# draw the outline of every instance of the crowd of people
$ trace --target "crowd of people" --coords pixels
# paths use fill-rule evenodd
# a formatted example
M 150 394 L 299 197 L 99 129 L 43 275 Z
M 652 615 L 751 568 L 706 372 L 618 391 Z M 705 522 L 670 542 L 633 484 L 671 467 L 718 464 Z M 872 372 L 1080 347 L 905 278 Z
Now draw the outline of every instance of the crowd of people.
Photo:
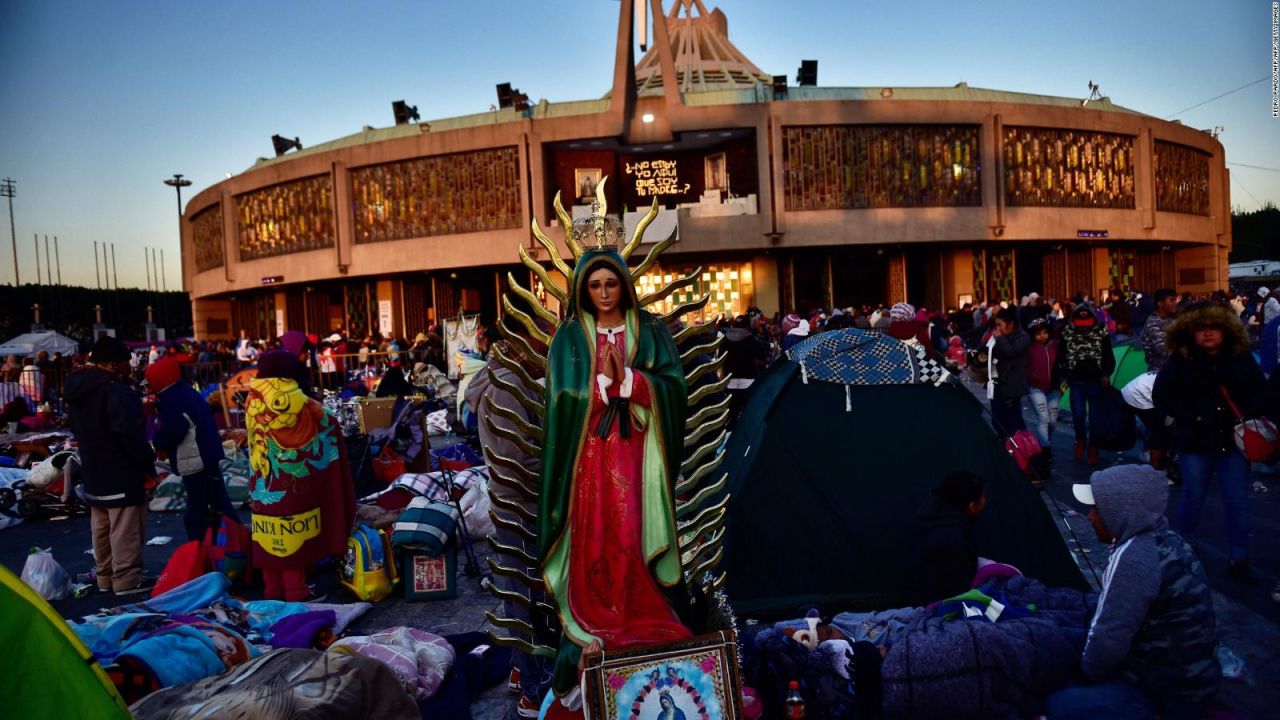
M 846 328 L 870 330 L 922 346 L 930 356 L 985 386 L 993 427 L 1002 438 L 1029 430 L 1049 454 L 1064 390 L 1068 392 L 1076 462 L 1098 466 L 1100 449 L 1090 431 L 1116 369 L 1116 349 L 1127 343 L 1141 350 L 1147 372 L 1122 390 L 1123 397 L 1142 422 L 1145 463 L 1095 472 L 1091 485 L 1076 488 L 1100 539 L 1115 546 L 1082 660 L 1086 684 L 1057 693 L 1048 701 L 1049 717 L 1117 716 L 1117 707 L 1148 707 L 1169 717 L 1201 717 L 1217 687 L 1212 601 L 1196 548 L 1200 515 L 1211 483 L 1217 482 L 1225 510 L 1229 577 L 1246 584 L 1260 581 L 1249 561 L 1249 495 L 1254 468 L 1237 445 L 1237 426 L 1243 417 L 1280 420 L 1280 375 L 1276 368 L 1280 300 L 1265 288 L 1257 292 L 1194 297 L 1167 289 L 1055 300 L 1031 293 L 1019 302 L 981 303 L 935 311 L 902 304 L 766 315 L 758 309 L 716 321 L 724 342 L 731 391 L 744 389 L 783 353 L 816 334 Z M 90 508 L 98 590 L 124 596 L 149 590 L 154 582 L 141 568 L 146 519 L 145 486 L 158 454 L 170 462 L 188 490 L 187 538 L 203 538 L 211 516 L 236 516 L 216 468 L 222 453 L 214 412 L 190 382 L 211 373 L 218 383 L 246 365 L 258 368 L 245 400 L 255 533 L 269 533 L 275 518 L 308 518 L 316 530 L 303 542 L 274 546 L 254 535 L 254 563 L 264 570 L 267 597 L 290 601 L 315 600 L 305 572 L 317 559 L 342 553 L 354 514 L 354 489 L 338 427 L 318 401 L 326 392 L 345 389 L 382 396 L 409 396 L 455 369 L 458 421 L 478 431 L 481 445 L 536 472 L 540 461 L 506 438 L 520 427 L 489 407 L 520 408 L 509 393 L 524 381 L 492 352 L 497 347 L 536 381 L 542 369 L 523 355 L 525 346 L 546 351 L 525 329 L 508 322 L 506 335 L 482 320 L 473 339 L 448 358 L 441 335 L 428 331 L 413 338 L 310 336 L 294 330 L 270 341 L 176 343 L 137 351 L 105 336 L 83 357 L 9 358 L 0 370 L 0 390 L 26 402 L 26 413 L 53 394 L 65 403 L 80 452 L 81 482 Z M 986 506 L 981 477 L 959 472 L 940 483 L 921 525 L 918 598 L 922 603 L 962 592 L 991 561 L 976 556 L 971 525 Z M 603 330 L 601 405 L 592 409 L 593 428 L 618 394 L 630 401 L 631 371 L 609 353 L 610 331 Z M 545 685 L 549 663 L 534 657 L 522 666 L 521 709 L 527 711 Z M 1170 521 L 1163 519 L 1169 486 L 1181 482 L 1180 501 Z M 271 456 L 284 448 L 305 459 L 285 472 Z M 533 513 L 525 498 L 495 483 L 494 494 Z M 508 531 L 497 540 L 532 553 L 526 540 Z M 136 389 L 142 379 L 155 404 L 149 409 Z M 143 417 L 156 416 L 149 443 Z

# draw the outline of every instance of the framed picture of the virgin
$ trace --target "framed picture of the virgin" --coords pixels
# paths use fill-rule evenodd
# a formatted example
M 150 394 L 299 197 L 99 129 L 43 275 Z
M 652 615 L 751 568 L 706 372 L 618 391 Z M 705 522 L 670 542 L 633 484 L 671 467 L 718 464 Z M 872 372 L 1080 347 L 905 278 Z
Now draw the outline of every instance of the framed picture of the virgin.
M 614 720 L 736 720 L 743 715 L 735 633 L 723 631 L 672 644 L 649 646 L 584 655 L 586 690 L 584 702 L 588 703 L 592 719 Z

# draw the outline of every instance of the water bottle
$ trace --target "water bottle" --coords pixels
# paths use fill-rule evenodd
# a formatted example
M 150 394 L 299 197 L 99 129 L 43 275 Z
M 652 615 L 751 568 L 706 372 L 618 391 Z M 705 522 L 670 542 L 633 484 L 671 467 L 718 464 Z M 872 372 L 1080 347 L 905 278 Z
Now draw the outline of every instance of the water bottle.
M 806 718 L 805 702 L 803 697 L 800 692 L 798 680 L 789 682 L 789 691 L 785 703 L 785 717 L 789 720 L 794 720 Z

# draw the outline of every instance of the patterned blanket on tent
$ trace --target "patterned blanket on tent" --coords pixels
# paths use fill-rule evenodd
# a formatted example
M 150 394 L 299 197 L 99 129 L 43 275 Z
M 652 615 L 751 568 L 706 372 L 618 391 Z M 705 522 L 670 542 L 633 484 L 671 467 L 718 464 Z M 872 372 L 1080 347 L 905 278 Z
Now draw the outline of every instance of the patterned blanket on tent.
M 942 364 L 932 359 L 925 348 L 915 341 L 904 342 L 877 332 L 850 328 L 824 332 L 796 345 L 787 352 L 788 358 L 800 365 L 805 383 L 811 378 L 846 385 L 941 384 L 950 378 L 950 374 Z

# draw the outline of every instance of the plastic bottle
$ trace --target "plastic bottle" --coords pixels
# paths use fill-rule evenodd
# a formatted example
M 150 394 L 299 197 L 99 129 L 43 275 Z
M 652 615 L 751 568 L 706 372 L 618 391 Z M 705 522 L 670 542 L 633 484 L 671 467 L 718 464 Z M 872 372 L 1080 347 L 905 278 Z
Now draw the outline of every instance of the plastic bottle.
M 789 720 L 796 720 L 806 718 L 805 702 L 803 697 L 799 691 L 799 681 L 791 681 L 789 685 L 789 689 L 785 704 L 785 717 Z

